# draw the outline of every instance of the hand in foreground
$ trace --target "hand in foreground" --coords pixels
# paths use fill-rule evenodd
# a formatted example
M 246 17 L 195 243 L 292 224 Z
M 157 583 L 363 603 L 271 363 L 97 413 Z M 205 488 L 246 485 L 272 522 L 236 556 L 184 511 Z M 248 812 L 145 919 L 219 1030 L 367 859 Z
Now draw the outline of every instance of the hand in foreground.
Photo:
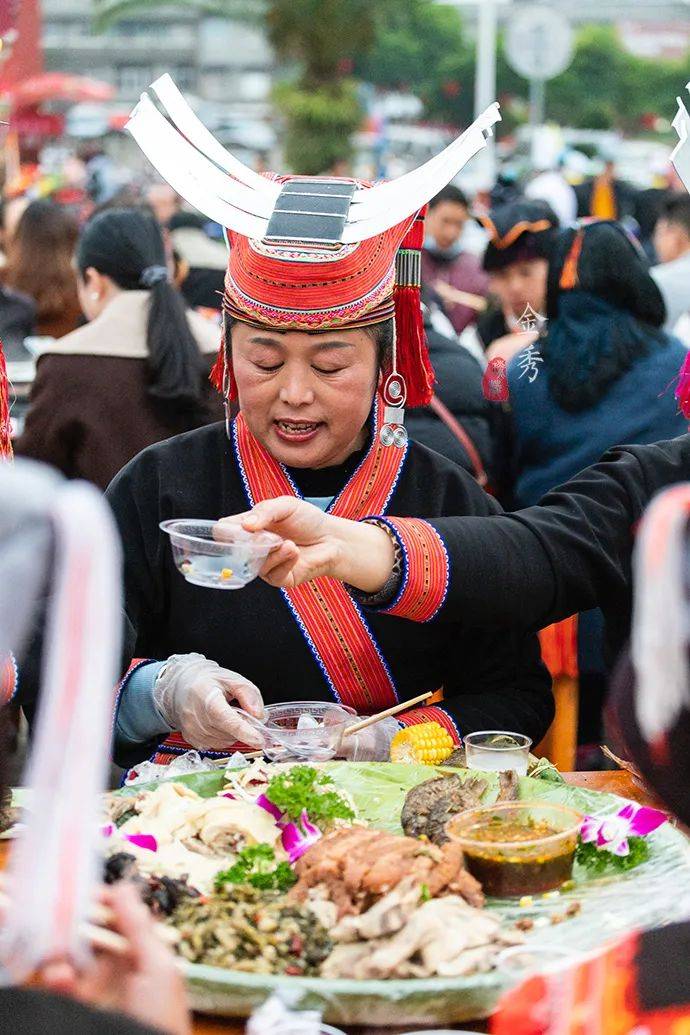
M 490 344 L 486 350 L 486 357 L 488 362 L 497 357 L 503 358 L 508 363 L 519 352 L 536 341 L 539 335 L 536 330 L 512 332 L 496 339 Z
M 113 928 L 129 942 L 130 952 L 125 955 L 117 955 L 100 949 L 82 971 L 67 962 L 56 961 L 46 964 L 40 974 L 41 985 L 52 992 L 68 995 L 98 1008 L 118 1011 L 128 1015 L 145 1025 L 173 1035 L 190 1035 L 191 1026 L 184 982 L 172 953 L 156 933 L 154 921 L 133 887 L 125 883 L 102 889 L 101 900 L 114 914 Z
M 251 511 L 222 519 L 217 526 L 216 538 L 223 538 L 223 525 L 240 523 L 248 532 L 270 531 L 282 537 L 284 542 L 268 555 L 260 576 L 271 585 L 292 588 L 312 579 L 329 576 L 348 583 L 365 592 L 377 592 L 385 583 L 394 565 L 394 551 L 388 535 L 375 525 L 344 519 L 325 513 L 313 505 L 294 497 L 286 496 L 260 502 Z
M 221 667 L 201 654 L 173 655 L 158 675 L 153 692 L 154 702 L 169 726 L 180 732 L 188 743 L 199 749 L 222 751 L 237 741 L 260 749 L 263 745 L 263 737 L 228 702 L 235 699 L 242 709 L 259 719 L 263 717 L 263 700 L 257 687 L 239 674 Z

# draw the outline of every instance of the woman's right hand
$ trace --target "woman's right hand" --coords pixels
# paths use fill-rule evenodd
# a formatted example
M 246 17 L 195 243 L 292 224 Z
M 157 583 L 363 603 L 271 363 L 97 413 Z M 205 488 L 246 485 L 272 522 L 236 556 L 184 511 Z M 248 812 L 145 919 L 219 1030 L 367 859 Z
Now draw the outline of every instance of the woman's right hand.
M 222 538 L 224 525 L 239 524 L 248 531 L 255 532 L 266 530 L 277 534 L 285 541 L 268 555 L 260 576 L 272 586 L 292 588 L 312 579 L 329 576 L 350 584 L 367 593 L 377 592 L 385 583 L 392 570 L 395 558 L 393 546 L 386 532 L 372 524 L 348 520 L 325 513 L 315 506 L 297 498 L 286 496 L 260 502 L 251 511 L 222 519 L 217 526 L 216 537 Z
M 264 708 L 261 694 L 256 686 L 240 674 L 224 668 L 200 654 L 172 655 L 158 675 L 153 690 L 153 698 L 157 708 L 170 727 L 179 731 L 188 743 L 199 749 L 222 751 L 237 741 L 252 747 L 261 748 L 265 742 L 260 732 L 228 702 L 235 700 L 242 709 L 261 721 Z

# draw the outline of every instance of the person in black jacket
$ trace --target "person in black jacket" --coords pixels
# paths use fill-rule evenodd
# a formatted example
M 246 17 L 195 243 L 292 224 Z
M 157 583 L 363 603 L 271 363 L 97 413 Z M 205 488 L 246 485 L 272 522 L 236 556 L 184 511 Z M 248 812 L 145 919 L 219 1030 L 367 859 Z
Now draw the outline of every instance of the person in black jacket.
M 485 399 L 482 389 L 482 370 L 476 358 L 454 338 L 442 334 L 432 326 L 431 309 L 425 305 L 424 324 L 429 351 L 436 376 L 435 398 L 442 403 L 442 408 L 432 402 L 432 406 L 411 410 L 406 416 L 406 423 L 410 437 L 441 454 L 478 477 L 483 469 L 492 470 L 494 458 L 492 435 L 492 404 Z M 453 422 L 460 426 L 459 433 Z
M 690 433 L 652 445 L 622 446 L 610 450 L 597 462 L 546 495 L 537 505 L 516 512 L 482 516 L 432 518 L 429 522 L 443 541 L 451 563 L 448 590 L 436 621 L 470 622 L 476 626 L 537 629 L 598 605 L 606 618 L 608 658 L 616 658 L 629 636 L 632 592 L 632 550 L 636 525 L 653 496 L 666 486 L 690 480 Z M 271 529 L 287 541 L 270 556 L 261 576 L 274 586 L 294 585 L 318 576 L 331 575 L 357 588 L 362 603 L 367 604 L 367 594 L 379 594 L 384 585 L 394 595 L 401 589 L 391 578 L 396 559 L 395 538 L 370 521 L 333 523 L 326 514 L 313 522 L 313 508 L 304 502 L 283 498 L 260 502 L 251 513 L 234 517 L 250 530 Z M 396 616 L 414 621 L 414 614 L 396 606 Z

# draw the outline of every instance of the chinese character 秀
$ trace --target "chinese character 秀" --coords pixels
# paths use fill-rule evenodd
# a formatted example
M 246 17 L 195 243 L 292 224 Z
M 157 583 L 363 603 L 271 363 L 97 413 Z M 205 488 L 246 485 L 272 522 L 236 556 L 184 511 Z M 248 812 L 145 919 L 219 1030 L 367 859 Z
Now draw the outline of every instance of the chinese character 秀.
M 518 363 L 520 370 L 519 379 L 526 375 L 530 383 L 533 383 L 539 372 L 538 364 L 543 362 L 543 358 L 533 344 L 531 344 L 519 354 L 519 359 Z

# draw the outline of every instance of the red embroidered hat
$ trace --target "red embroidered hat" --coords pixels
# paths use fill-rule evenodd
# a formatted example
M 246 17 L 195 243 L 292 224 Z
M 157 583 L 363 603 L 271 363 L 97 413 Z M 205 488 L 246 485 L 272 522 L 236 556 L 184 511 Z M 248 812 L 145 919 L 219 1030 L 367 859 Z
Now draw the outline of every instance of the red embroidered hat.
M 320 331 L 368 326 L 395 317 L 395 342 L 392 365 L 382 393 L 388 406 L 428 404 L 433 391 L 433 373 L 427 353 L 420 307 L 420 252 L 423 240 L 423 217 L 426 204 L 481 149 L 499 116 L 495 103 L 452 144 L 421 167 L 391 182 L 372 184 L 361 180 L 330 177 L 260 176 L 224 149 L 194 114 L 167 74 L 155 82 L 134 109 L 127 127 L 157 170 L 183 198 L 226 229 L 230 251 L 223 306 L 233 318 L 282 330 Z M 214 381 L 233 394 L 232 371 L 225 368 L 224 348 L 214 371 Z

